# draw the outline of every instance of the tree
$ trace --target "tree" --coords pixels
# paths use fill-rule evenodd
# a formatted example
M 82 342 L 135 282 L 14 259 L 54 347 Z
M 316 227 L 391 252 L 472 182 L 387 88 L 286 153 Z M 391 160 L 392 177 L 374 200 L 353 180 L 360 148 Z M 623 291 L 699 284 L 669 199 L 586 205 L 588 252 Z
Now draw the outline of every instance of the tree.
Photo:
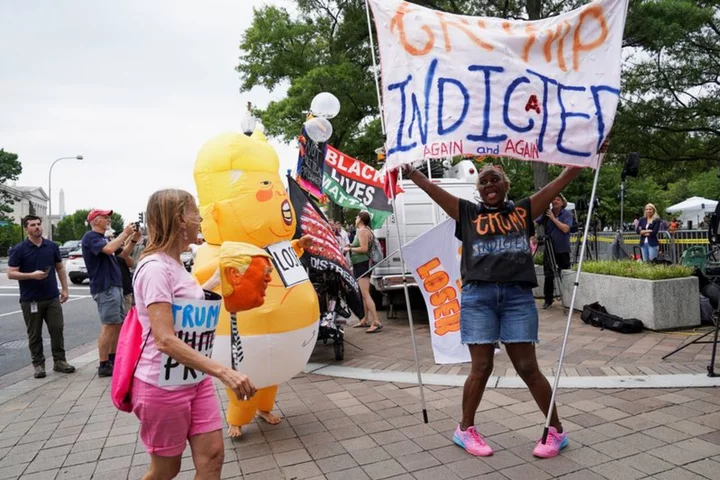
M 77 210 L 72 214 L 66 216 L 58 222 L 56 229 L 54 238 L 57 242 L 62 243 L 71 240 L 79 240 L 90 229 L 87 223 L 87 216 L 91 210 Z
M 300 134 L 304 117 L 313 97 L 323 91 L 331 92 L 340 99 L 342 106 L 339 116 L 333 120 L 334 133 L 329 143 L 370 164 L 376 165 L 375 149 L 384 143 L 380 126 L 364 0 L 295 0 L 297 15 L 291 15 L 287 9 L 268 5 L 253 11 L 253 23 L 244 33 L 240 46 L 242 52 L 237 70 L 241 76 L 241 90 L 246 92 L 259 85 L 271 91 L 284 84 L 290 84 L 287 94 L 282 100 L 271 102 L 266 110 L 256 110 L 266 128 L 268 134 L 290 142 Z M 413 3 L 435 9 L 460 14 L 495 16 L 506 18 L 527 18 L 530 12 L 538 18 L 556 14 L 577 4 L 577 1 L 562 1 L 531 0 L 526 10 L 523 2 L 509 0 L 492 2 L 473 0 L 462 2 L 454 0 L 418 0 Z
M 627 23 L 625 45 L 636 49 L 630 52 L 623 73 L 622 100 L 616 127 L 613 132 L 625 152 L 638 151 L 644 159 L 654 160 L 651 166 L 654 170 L 666 170 L 669 162 L 700 161 L 691 166 L 679 166 L 680 170 L 702 171 L 720 160 L 720 82 L 717 77 L 720 66 L 720 2 L 716 0 L 694 1 L 684 0 L 634 1 Z
M 21 242 L 25 236 L 21 225 L 10 223 L 5 225 L 0 226 L 0 256 L 6 256 L 9 248 Z
M 619 223 L 620 172 L 627 153 L 638 151 L 642 159 L 641 178 L 627 180 L 625 212 L 634 212 L 650 201 L 660 209 L 672 204 L 681 194 L 697 195 L 704 191 L 711 198 L 720 198 L 720 185 L 707 174 L 720 160 L 720 85 L 717 74 L 720 63 L 720 0 L 633 0 L 630 5 L 625 33 L 622 95 L 611 137 L 611 146 L 600 175 L 597 195 L 602 199 L 598 214 L 609 222 Z M 257 112 L 270 134 L 290 143 L 300 133 L 305 111 L 316 94 L 326 90 L 334 93 L 342 103 L 341 113 L 333 122 L 335 132 L 329 143 L 351 155 L 376 166 L 375 149 L 384 143 L 380 126 L 364 6 L 364 0 L 295 0 L 293 10 L 271 6 L 255 9 L 252 25 L 243 35 L 240 46 L 242 52 L 237 70 L 240 74 L 242 92 L 259 85 L 271 90 L 290 84 L 286 97 Z M 545 18 L 576 7 L 585 2 L 576 0 L 465 0 L 420 0 L 413 3 L 448 12 L 518 19 Z M 504 159 L 504 164 L 512 171 L 513 195 L 528 194 L 542 186 L 560 170 L 556 167 Z M 567 189 L 570 201 L 589 196 L 593 172 L 586 171 Z M 686 189 L 674 185 L 680 179 L 687 179 Z
M 82 209 L 76 211 L 72 214 L 65 217 L 59 222 L 56 228 L 56 233 L 54 237 L 56 241 L 63 243 L 69 240 L 79 240 L 91 228 L 87 223 L 87 219 L 90 209 Z M 111 217 L 111 227 L 117 235 L 124 229 L 124 220 L 118 213 L 114 213 Z
M 116 235 L 121 233 L 125 227 L 124 220 L 120 214 L 114 212 L 111 217 L 111 227 Z
M 7 152 L 3 149 L 0 149 L 0 184 L 6 184 L 11 181 L 16 181 L 22 172 L 22 165 L 18 160 L 18 154 Z M 8 214 L 13 211 L 12 204 L 19 200 L 5 190 L 0 190 L 0 217 L 8 220 Z

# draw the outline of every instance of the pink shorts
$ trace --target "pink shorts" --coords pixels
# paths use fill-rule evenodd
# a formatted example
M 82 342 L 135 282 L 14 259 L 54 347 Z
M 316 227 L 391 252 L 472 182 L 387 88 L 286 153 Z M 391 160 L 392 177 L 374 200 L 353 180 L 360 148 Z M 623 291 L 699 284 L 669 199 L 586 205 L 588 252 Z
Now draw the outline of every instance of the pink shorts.
M 141 422 L 140 436 L 149 454 L 167 457 L 178 456 L 182 454 L 190 437 L 223 429 L 219 403 L 212 380 L 208 377 L 196 385 L 178 390 L 166 390 L 134 378 L 132 386 L 132 398 L 133 412 Z

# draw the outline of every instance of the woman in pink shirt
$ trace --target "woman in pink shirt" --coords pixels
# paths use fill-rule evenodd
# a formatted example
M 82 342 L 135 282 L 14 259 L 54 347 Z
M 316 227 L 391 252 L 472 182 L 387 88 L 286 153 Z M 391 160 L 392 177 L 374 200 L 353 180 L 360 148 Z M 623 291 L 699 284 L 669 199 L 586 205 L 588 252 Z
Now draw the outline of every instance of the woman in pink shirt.
M 185 269 L 179 255 L 196 239 L 202 220 L 192 194 L 182 190 L 169 189 L 156 192 L 149 199 L 146 214 L 148 244 L 137 267 L 134 288 L 138 316 L 143 328 L 144 347 L 135 374 L 132 392 L 133 411 L 141 423 L 140 436 L 151 458 L 151 465 L 144 479 L 163 479 L 175 477 L 180 470 L 182 454 L 189 440 L 197 479 L 220 479 L 224 456 L 220 408 L 211 376 L 219 379 L 240 398 L 251 398 L 256 390 L 248 377 L 210 359 L 219 310 L 207 301 L 204 290 Z

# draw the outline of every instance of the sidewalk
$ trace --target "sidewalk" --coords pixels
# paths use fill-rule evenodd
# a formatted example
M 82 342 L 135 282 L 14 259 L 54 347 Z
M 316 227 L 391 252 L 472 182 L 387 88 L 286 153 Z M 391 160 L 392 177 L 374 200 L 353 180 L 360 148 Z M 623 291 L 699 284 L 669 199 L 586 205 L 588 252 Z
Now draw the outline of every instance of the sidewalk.
M 711 329 L 710 327 L 699 327 L 693 331 L 659 333 L 650 331 L 629 335 L 600 329 L 584 324 L 577 312 L 573 318 L 562 375 L 566 377 L 594 377 L 648 375 L 707 374 L 712 345 L 693 345 L 663 361 L 662 357 L 682 344 Z M 406 314 L 403 310 L 398 312 L 400 318 L 384 321 L 384 331 L 376 334 L 365 334 L 363 329 L 346 328 L 345 359 L 342 366 L 381 371 L 415 371 L 414 359 L 409 335 Z M 555 372 L 566 324 L 567 316 L 557 304 L 549 310 L 539 310 L 540 342 L 537 348 L 538 362 L 546 375 L 553 376 Z M 469 364 L 439 366 L 434 363 L 430 341 L 430 332 L 426 313 L 415 311 L 416 335 L 422 372 L 430 374 L 468 375 Z M 498 377 L 518 377 L 508 357 L 503 353 L 496 356 L 494 374 Z M 335 364 L 332 346 L 317 345 L 310 362 L 321 364 Z M 720 377 L 717 382 L 720 387 Z
M 589 327 L 574 321 L 565 373 L 586 380 L 593 388 L 561 388 L 558 398 L 559 412 L 570 437 L 570 445 L 557 459 L 537 460 L 530 454 L 545 422 L 526 388 L 488 388 L 477 415 L 477 426 L 495 449 L 494 457 L 475 459 L 450 442 L 459 415 L 462 389 L 456 386 L 426 385 L 425 392 L 430 424 L 422 424 L 418 387 L 412 383 L 384 382 L 304 373 L 280 387 L 277 408 L 287 418 L 278 426 L 255 423 L 245 428 L 245 436 L 238 442 L 227 441 L 223 478 L 272 479 L 437 479 L 474 478 L 501 479 L 665 479 L 720 478 L 720 390 L 715 388 L 599 389 L 594 385 L 622 375 L 643 373 L 647 377 L 694 375 L 703 379 L 710 346 L 692 346 L 663 363 L 659 358 L 688 337 L 677 334 L 622 335 Z M 96 352 L 91 345 L 71 352 L 78 373 L 68 376 L 49 372 L 47 379 L 32 380 L 29 368 L 0 378 L 0 479 L 138 479 L 145 473 L 149 459 L 137 437 L 138 423 L 134 416 L 116 411 L 109 400 L 109 380 L 96 378 Z M 361 329 L 347 329 L 347 340 L 363 350 L 346 345 L 346 361 L 334 362 L 332 345 L 318 344 L 307 371 L 331 372 L 330 368 L 363 371 L 377 377 L 413 378 L 413 359 L 406 320 L 385 321 L 385 331 L 369 336 Z M 548 373 L 557 359 L 565 319 L 560 308 L 541 312 L 541 342 L 537 352 Z M 423 371 L 461 386 L 467 365 L 436 366 L 432 362 L 427 322 L 416 326 Z M 505 353 L 496 356 L 496 377 L 517 380 Z M 188 450 L 180 478 L 193 478 L 194 472 Z M 226 406 L 224 391 L 218 393 Z M 717 385 L 720 379 L 707 379 Z
M 223 478 L 272 479 L 326 478 L 336 480 L 400 478 L 433 479 L 479 478 L 496 479 L 625 479 L 654 478 L 663 479 L 720 478 L 720 397 L 715 389 L 617 390 L 563 390 L 559 396 L 560 411 L 571 440 L 563 455 L 546 461 L 533 458 L 530 451 L 542 430 L 543 419 L 526 390 L 488 390 L 477 418 L 478 427 L 496 450 L 495 456 L 478 460 L 451 444 L 462 392 L 459 388 L 430 387 L 425 390 L 431 424 L 422 425 L 417 386 L 343 379 L 304 374 L 281 387 L 277 406 L 286 418 L 278 427 L 256 422 L 245 429 L 245 437 L 237 442 L 226 441 L 226 461 Z M 93 362 L 69 377 L 51 373 L 46 383 L 0 405 L 0 478 L 44 479 L 99 478 L 105 480 L 141 478 L 149 459 L 137 437 L 138 424 L 134 416 L 114 410 L 108 396 L 109 380 L 96 378 Z M 192 460 L 186 457 L 180 478 L 193 478 Z

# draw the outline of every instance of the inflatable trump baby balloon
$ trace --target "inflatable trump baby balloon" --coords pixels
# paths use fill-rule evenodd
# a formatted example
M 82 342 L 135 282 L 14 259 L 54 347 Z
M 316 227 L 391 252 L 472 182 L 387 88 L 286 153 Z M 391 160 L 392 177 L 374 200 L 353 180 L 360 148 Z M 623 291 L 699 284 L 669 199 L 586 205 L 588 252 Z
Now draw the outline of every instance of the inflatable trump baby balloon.
M 224 290 L 225 306 L 221 313 L 216 335 L 213 358 L 246 374 L 258 389 L 257 394 L 249 400 L 238 399 L 230 390 L 227 417 L 231 436 L 240 436 L 240 426 L 250 423 L 257 414 L 270 423 L 276 423 L 281 420 L 271 413 L 277 392 L 277 385 L 288 380 L 301 371 L 307 362 L 316 342 L 319 308 L 317 296 L 299 259 L 310 238 L 292 241 L 296 226 L 295 214 L 279 175 L 279 158 L 261 133 L 256 131 L 251 137 L 238 133 L 226 133 L 213 138 L 202 147 L 197 159 L 194 173 L 203 220 L 202 230 L 207 243 L 199 249 L 195 262 L 195 275 L 201 283 L 217 277 L 216 291 Z M 259 263 L 268 260 L 269 282 L 260 306 L 244 311 L 243 305 L 233 304 L 231 289 L 235 292 L 243 292 L 241 277 L 226 267 L 227 259 L 232 257 L 232 245 L 225 242 L 240 242 L 264 249 L 268 257 L 255 256 Z M 259 264 L 255 275 L 266 274 Z M 238 293 L 233 301 L 242 303 L 242 295 Z M 228 309 L 235 310 L 232 321 Z M 235 329 L 240 339 L 234 338 Z

